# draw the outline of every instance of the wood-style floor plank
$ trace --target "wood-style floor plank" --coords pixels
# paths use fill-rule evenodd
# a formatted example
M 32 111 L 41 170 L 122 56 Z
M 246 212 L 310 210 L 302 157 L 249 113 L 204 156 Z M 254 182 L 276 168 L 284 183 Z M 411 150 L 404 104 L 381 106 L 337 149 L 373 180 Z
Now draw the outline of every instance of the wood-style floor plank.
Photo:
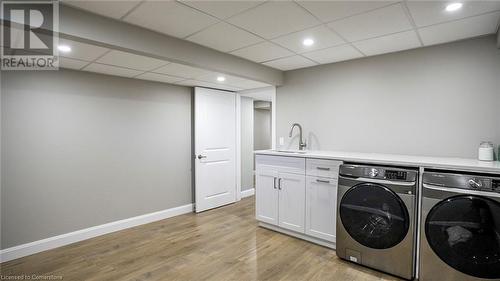
M 15 275 L 63 276 L 63 280 L 90 280 L 94 281 L 111 280 L 218 280 L 314 280 L 365 281 L 400 280 L 394 277 L 337 259 L 333 250 L 259 227 L 255 219 L 254 198 L 251 197 L 234 204 L 199 214 L 188 214 L 105 235 L 1 264 L 0 271 L 2 276 Z

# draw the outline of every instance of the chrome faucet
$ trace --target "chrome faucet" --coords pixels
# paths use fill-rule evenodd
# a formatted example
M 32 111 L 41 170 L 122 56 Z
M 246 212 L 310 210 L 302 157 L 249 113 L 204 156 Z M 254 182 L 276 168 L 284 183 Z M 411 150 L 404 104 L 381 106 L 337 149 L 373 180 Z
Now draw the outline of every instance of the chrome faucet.
M 300 124 L 296 123 L 294 123 L 293 125 L 292 123 L 291 129 L 289 135 L 290 139 L 292 137 L 293 129 L 297 126 L 299 129 L 299 150 L 304 150 L 307 145 L 305 141 L 306 140 L 303 140 L 302 128 Z

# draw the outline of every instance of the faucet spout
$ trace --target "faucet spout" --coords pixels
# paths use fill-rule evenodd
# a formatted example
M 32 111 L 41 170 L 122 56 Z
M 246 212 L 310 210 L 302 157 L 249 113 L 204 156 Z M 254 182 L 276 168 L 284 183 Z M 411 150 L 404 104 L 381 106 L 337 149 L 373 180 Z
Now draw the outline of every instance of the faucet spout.
M 303 135 L 302 126 L 298 123 L 293 123 L 290 130 L 289 135 L 290 139 L 292 137 L 293 131 L 295 127 L 298 127 L 299 131 L 299 150 L 304 150 L 307 145 L 306 144 L 305 140 L 303 140 Z

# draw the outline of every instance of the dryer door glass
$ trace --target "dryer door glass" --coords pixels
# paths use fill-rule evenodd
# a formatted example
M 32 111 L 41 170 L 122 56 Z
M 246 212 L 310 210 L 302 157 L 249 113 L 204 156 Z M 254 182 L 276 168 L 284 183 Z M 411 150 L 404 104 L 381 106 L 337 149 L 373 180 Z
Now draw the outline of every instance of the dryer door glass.
M 404 204 L 398 195 L 384 186 L 378 184 L 368 183 L 362 183 L 353 187 L 346 192 L 342 198 L 339 209 L 341 221 L 344 227 L 351 237 L 361 244 L 369 248 L 382 249 L 390 248 L 400 243 L 407 235 L 410 223 L 408 212 Z
M 427 217 L 425 225 L 426 238 L 433 251 L 448 265 L 461 272 L 475 277 L 482 278 L 496 279 L 500 278 L 500 204 L 490 199 L 478 196 L 457 196 L 442 201 L 433 207 Z

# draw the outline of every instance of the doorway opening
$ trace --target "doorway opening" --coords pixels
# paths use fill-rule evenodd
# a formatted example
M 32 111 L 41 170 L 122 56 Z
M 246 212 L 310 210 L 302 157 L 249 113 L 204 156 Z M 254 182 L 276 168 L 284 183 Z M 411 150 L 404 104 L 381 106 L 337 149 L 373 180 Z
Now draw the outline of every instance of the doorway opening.
M 240 160 L 241 164 L 241 175 L 240 179 L 241 185 L 241 198 L 253 195 L 255 191 L 255 175 L 254 151 L 272 149 L 274 146 L 274 121 L 273 103 L 275 99 L 275 88 L 272 89 L 264 91 L 248 93 L 240 93 L 240 108 L 241 116 L 240 120 L 241 136 L 240 140 L 241 156 Z

